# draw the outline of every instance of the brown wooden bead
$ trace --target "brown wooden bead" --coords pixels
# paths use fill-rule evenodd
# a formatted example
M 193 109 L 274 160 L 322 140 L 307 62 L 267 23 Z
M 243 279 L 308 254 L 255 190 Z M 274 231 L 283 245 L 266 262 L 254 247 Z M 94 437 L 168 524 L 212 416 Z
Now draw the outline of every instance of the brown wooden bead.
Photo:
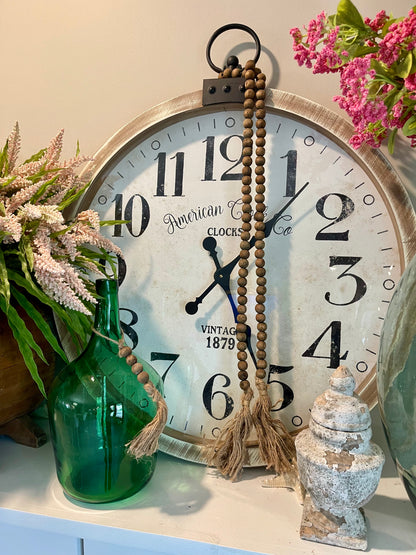
M 243 147 L 242 154 L 244 156 L 251 156 L 253 151 L 252 147 L 250 146 L 245 146 L 247 147 Z
M 248 270 L 246 268 L 240 267 L 239 271 L 238 272 L 239 276 L 244 278 L 247 277 L 248 273 Z
M 247 345 L 246 342 L 238 342 L 237 345 L 237 349 L 240 351 L 245 351 L 247 349 Z
M 265 341 L 267 338 L 267 333 L 264 331 L 260 331 L 257 333 L 257 337 L 259 341 Z
M 248 79 L 254 79 L 256 74 L 255 73 L 253 69 L 246 69 L 245 74 L 245 78 Z
M 257 325 L 257 330 L 263 332 L 265 332 L 267 329 L 267 324 L 264 322 L 259 322 Z
M 265 360 L 266 358 L 266 352 L 263 350 L 258 350 L 256 353 L 257 359 L 258 357 L 258 363 L 261 360 Z
M 256 96 L 256 94 L 254 90 L 250 88 L 246 88 L 246 89 L 244 94 L 246 99 L 254 99 Z
M 244 147 L 251 147 L 252 149 L 253 143 L 253 139 L 251 137 L 247 137 L 243 138 L 242 146 Z
M 250 98 L 245 98 L 243 105 L 244 109 L 252 109 L 256 106 L 255 105 L 254 97 Z
M 250 249 L 250 245 L 249 241 L 240 241 L 240 249 L 244 250 L 248 250 Z
M 246 343 L 247 339 L 247 337 L 245 333 L 237 332 L 236 337 L 236 338 L 238 342 L 242 342 Z
M 264 147 L 266 141 L 264 136 L 262 137 L 257 136 L 255 143 L 257 147 Z
M 265 154 L 265 148 L 262 146 L 257 146 L 256 151 L 255 151 L 257 156 L 264 156 Z
M 242 183 L 244 187 L 251 186 L 252 180 L 251 175 L 246 175 L 242 177 Z M 248 194 L 251 192 L 251 188 L 249 187 L 248 187 L 248 191 L 246 188 L 244 191 L 242 187 L 242 192 L 246 194 Z
M 266 127 L 266 123 L 264 119 L 260 119 L 256 120 L 256 128 L 258 129 L 262 129 Z M 245 127 L 247 127 L 246 125 Z
M 265 176 L 263 175 L 257 175 L 255 179 L 256 185 L 256 191 L 260 193 L 264 193 L 265 191 L 264 182 L 265 184 Z
M 247 303 L 247 297 L 243 295 L 239 295 L 237 300 L 240 305 L 246 305 Z
M 252 172 L 252 170 L 250 166 L 243 166 L 242 171 L 243 176 L 251 176 Z
M 246 314 L 237 314 L 236 319 L 237 322 L 240 323 L 245 323 L 247 321 L 247 317 Z
M 241 73 L 241 69 L 239 68 L 234 68 L 231 73 L 231 77 L 240 77 Z
M 243 222 L 241 228 L 242 226 L 243 231 L 249 232 L 252 228 L 251 223 L 249 222 Z
M 125 345 L 119 349 L 119 356 L 124 358 L 125 357 L 126 357 L 132 353 L 132 349 L 126 345 Z
M 262 156 L 257 156 L 255 159 L 255 161 L 256 165 L 263 166 L 265 163 L 265 158 Z
M 238 306 L 237 309 L 238 313 L 243 314 L 245 314 L 247 310 L 247 307 L 242 305 Z
M 255 95 L 256 99 L 263 100 L 266 98 L 266 92 L 263 88 L 262 90 L 258 90 L 256 94 Z
M 256 82 L 252 79 L 246 79 L 245 84 L 245 88 L 248 89 L 254 89 L 256 86 Z
M 255 227 L 256 230 L 259 231 L 264 231 L 265 228 L 265 224 L 262 222 L 256 222 Z
M 255 248 L 262 249 L 264 249 L 265 245 L 265 241 L 263 240 L 256 240 L 255 243 Z
M 248 365 L 246 361 L 238 361 L 237 366 L 240 371 L 245 371 L 247 369 Z M 246 379 L 248 377 L 246 376 L 242 379 Z
M 251 108 L 245 108 L 243 113 L 244 117 L 244 118 L 251 119 L 253 117 L 254 113 L 253 109 Z
M 266 298 L 264 294 L 258 294 L 256 297 L 256 302 L 260 304 L 264 304 L 266 300 Z
M 253 124 L 253 120 L 249 118 L 245 118 L 243 122 L 243 127 L 246 128 L 252 128 Z
M 260 303 L 265 303 L 266 298 L 265 295 L 267 291 L 266 287 L 263 285 L 258 285 L 257 289 L 256 290 L 258 294 L 257 298 L 256 296 L 256 301 Z M 259 279 L 263 279 L 265 278 L 261 278 Z
M 232 69 L 230 68 L 225 68 L 223 71 L 223 76 L 224 78 L 228 78 L 231 77 L 232 71 Z
M 245 296 L 247 293 L 247 288 L 245 287 L 238 287 L 237 290 L 238 295 L 241 296 Z
M 265 360 L 261 359 L 263 360 L 258 360 L 257 365 L 257 367 L 261 369 L 265 369 L 267 368 L 267 364 L 266 360 Z
M 265 341 L 257 341 L 256 346 L 258 350 L 265 351 L 266 347 L 266 345 Z
M 256 66 L 254 60 L 251 60 L 251 59 L 247 61 L 245 65 L 245 70 L 247 71 L 251 69 L 254 70 Z
M 248 260 L 244 259 L 240 259 L 239 262 L 239 267 L 243 269 L 245 269 L 247 268 L 249 264 Z
M 268 280 L 264 277 L 265 273 L 264 271 L 263 275 L 258 275 L 257 282 L 259 288 L 266 285 L 267 281 Z
M 240 388 L 244 391 L 248 390 L 250 388 L 250 384 L 249 383 L 247 380 L 242 380 L 244 381 L 240 381 Z
M 243 137 L 247 138 L 251 138 L 253 135 L 253 130 L 249 128 L 244 128 L 243 131 Z
M 264 80 L 263 79 L 259 79 L 259 75 L 257 78 L 256 85 L 258 92 L 260 92 L 259 90 L 265 89 L 265 85 L 266 85 Z
M 141 384 L 145 385 L 149 380 L 149 375 L 147 372 L 143 371 L 137 375 L 137 379 Z
M 265 105 L 264 99 L 257 99 L 255 102 L 255 108 L 258 109 L 262 109 L 266 106 Z
M 245 213 L 250 213 L 252 212 L 252 208 L 250 204 L 243 204 L 241 208 L 242 212 Z
M 245 333 L 246 331 L 246 325 L 242 323 L 237 323 L 236 326 L 236 332 L 241 333 Z
M 126 361 L 129 366 L 131 366 L 137 362 L 137 357 L 135 355 L 131 354 L 126 357 Z
M 263 166 L 256 166 L 255 169 L 255 174 L 258 175 L 263 175 L 265 170 Z
M 257 109 L 256 112 L 256 118 L 263 119 L 265 118 L 266 114 L 266 112 L 264 108 L 260 109 Z
M 266 375 L 266 371 L 264 369 L 258 368 L 256 371 L 256 377 L 260 379 L 264 379 Z
M 264 138 L 266 135 L 266 131 L 264 127 L 260 128 L 257 128 L 256 132 L 256 136 L 262 138 Z M 244 133 L 245 129 L 243 132 Z
M 266 207 L 264 203 L 257 203 L 256 206 L 256 210 L 260 212 L 264 212 Z
M 250 238 L 250 232 L 248 231 L 242 231 L 240 234 L 240 238 L 243 242 L 244 241 L 248 242 Z M 240 246 L 241 248 L 241 243 Z
M 242 221 L 245 222 L 250 222 L 251 218 L 251 214 L 249 213 L 243 213 L 242 216 Z
M 255 257 L 258 258 L 264 258 L 264 250 L 262 249 L 258 249 L 256 250 L 255 251 Z
M 257 204 L 263 204 L 264 206 L 264 202 L 265 198 L 264 194 L 256 194 L 254 199 Z
M 243 194 L 242 197 L 242 202 L 246 204 L 250 204 L 252 201 L 252 196 L 249 194 Z
M 263 267 L 257 267 L 256 270 L 256 275 L 259 277 L 261 277 L 265 276 L 266 272 L 265 268 Z
M 248 259 L 250 255 L 250 252 L 247 250 L 241 250 L 240 253 L 240 259 Z
M 259 323 L 263 323 L 264 322 L 266 318 L 265 314 L 256 314 L 256 321 L 261 322 Z
M 143 371 L 143 366 L 141 363 L 137 362 L 131 366 L 131 370 L 134 374 L 138 375 L 139 373 Z
M 244 288 L 246 288 L 247 280 L 245 277 L 239 277 L 237 281 L 238 285 Z
M 265 312 L 265 308 L 264 304 L 262 304 L 258 303 L 257 305 L 256 303 L 255 309 L 258 315 L 259 314 L 263 314 Z
M 237 354 L 237 359 L 240 360 L 246 360 L 247 358 L 247 352 L 245 351 L 239 351 Z
M 255 212 L 254 217 L 255 220 L 258 221 L 263 221 L 264 219 L 264 214 L 260 212 Z
M 266 77 L 264 73 L 260 71 L 257 75 L 257 79 L 266 81 Z
M 238 376 L 239 380 L 243 380 L 241 381 L 247 380 L 248 376 L 247 370 L 243 369 L 238 372 Z

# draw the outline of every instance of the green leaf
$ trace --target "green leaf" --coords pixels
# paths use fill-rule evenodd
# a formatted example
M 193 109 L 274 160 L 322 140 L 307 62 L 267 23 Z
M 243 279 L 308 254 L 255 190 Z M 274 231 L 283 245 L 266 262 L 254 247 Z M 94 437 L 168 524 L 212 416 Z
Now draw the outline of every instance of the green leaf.
M 7 140 L 4 147 L 0 153 L 0 176 L 4 176 L 7 175 L 8 171 L 7 165 L 8 159 L 7 155 L 8 149 L 8 140 Z
M 33 271 L 34 263 L 34 256 L 32 247 L 30 241 L 23 236 L 22 237 L 19 243 L 19 247 L 21 254 L 26 260 L 29 266 L 30 271 Z
M 401 62 L 396 64 L 396 72 L 398 76 L 404 79 L 408 77 L 411 71 L 413 63 L 413 55 L 411 51 L 409 51 L 405 57 Z
M 344 24 L 361 30 L 366 29 L 363 19 L 359 12 L 351 0 L 341 0 L 338 5 L 337 9 L 336 20 L 336 24 L 340 25 Z
M 38 369 L 33 354 L 33 350 L 39 355 L 42 360 L 46 362 L 46 360 L 41 350 L 35 341 L 30 331 L 26 327 L 25 323 L 11 304 L 6 311 L 5 299 L 0 295 L 0 308 L 3 312 L 7 313 L 8 323 L 15 338 L 26 365 L 34 381 L 35 381 L 43 395 L 46 397 L 44 385 L 39 375 Z
M 27 315 L 31 318 L 56 353 L 66 362 L 68 362 L 66 355 L 59 343 L 55 335 L 41 313 L 37 310 L 27 297 L 14 287 L 11 289 L 13 297 L 25 311 Z
M 405 123 L 402 129 L 403 134 L 407 137 L 411 136 L 416 134 L 416 116 L 411 116 Z
M 53 183 L 55 183 L 59 176 L 57 175 L 52 178 L 44 183 L 32 197 L 30 200 L 31 204 L 35 204 L 37 201 L 46 191 Z
M 7 271 L 7 267 L 3 251 L 0 247 L 0 292 L 4 299 L 6 303 L 6 309 L 8 309 L 10 302 L 10 286 Z
M 86 185 L 79 190 L 75 192 L 74 191 L 74 190 L 69 191 L 65 196 L 64 200 L 58 205 L 58 209 L 62 211 L 63 210 L 74 202 L 83 195 L 83 194 L 88 188 L 90 184 L 91 183 L 87 183 Z
M 395 154 L 394 153 L 394 148 L 395 140 L 397 133 L 398 129 L 396 126 L 390 133 L 388 139 L 388 150 L 391 155 Z
M 43 149 L 42 149 L 37 153 L 36 153 L 24 162 L 24 164 L 33 162 L 37 161 L 41 159 L 45 153 L 47 149 L 45 148 Z

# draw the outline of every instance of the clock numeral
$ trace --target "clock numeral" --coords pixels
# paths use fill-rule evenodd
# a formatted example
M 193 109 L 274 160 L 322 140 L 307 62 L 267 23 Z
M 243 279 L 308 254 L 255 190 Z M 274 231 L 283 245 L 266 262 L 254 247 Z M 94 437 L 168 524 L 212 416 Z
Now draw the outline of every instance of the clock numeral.
M 360 277 L 355 274 L 348 272 L 351 268 L 361 260 L 361 257 L 339 256 L 330 256 L 329 267 L 344 265 L 349 267 L 336 278 L 340 279 L 343 277 L 352 277 L 355 281 L 356 285 L 356 289 L 353 298 L 348 302 L 341 303 L 333 302 L 330 297 L 330 292 L 325 292 L 325 297 L 326 301 L 333 305 L 341 306 L 345 306 L 356 302 L 360 300 L 365 294 L 367 290 L 367 286 L 364 280 Z
M 229 377 L 224 374 L 218 373 L 212 376 L 205 385 L 202 396 L 203 398 L 203 403 L 209 415 L 216 420 L 222 420 L 228 417 L 232 413 L 234 406 L 234 401 L 225 391 L 221 390 L 214 391 L 214 381 L 216 386 L 219 381 L 218 378 L 224 378 L 222 387 L 225 388 L 230 386 L 231 381 Z M 216 400 L 215 405 L 215 415 L 214 412 L 214 400 Z M 218 401 L 218 398 L 223 401 Z
M 282 366 L 270 364 L 269 367 L 269 372 L 267 382 L 267 384 L 271 384 L 275 383 L 281 385 L 283 395 L 283 399 L 281 405 L 277 408 L 272 408 L 271 411 L 279 411 L 285 408 L 291 404 L 294 399 L 294 393 L 291 387 L 279 380 L 273 379 L 273 375 L 277 374 L 279 375 L 288 372 L 294 368 L 293 366 Z
M 115 204 L 115 220 L 127 220 L 126 224 L 116 224 L 115 223 L 113 237 L 122 237 L 122 226 L 125 225 L 130 234 L 134 237 L 138 237 L 143 234 L 149 224 L 150 216 L 150 209 L 148 203 L 144 197 L 139 194 L 135 194 L 130 197 L 126 204 L 123 216 L 123 194 L 116 194 L 113 201 Z M 140 218 L 140 227 L 137 233 L 137 210 L 140 206 L 141 211 Z
M 130 309 L 126 308 L 121 308 L 121 306 L 119 310 L 120 312 L 120 324 L 124 334 L 128 336 L 132 343 L 132 348 L 133 350 L 137 347 L 138 343 L 138 336 L 136 332 L 133 327 L 138 321 L 138 317 L 137 313 Z M 131 316 L 131 320 L 127 323 L 121 320 L 121 314 L 123 311 L 129 313 Z
M 346 359 L 348 354 L 348 350 L 341 356 L 341 321 L 332 321 L 330 324 L 319 336 L 312 344 L 301 356 L 306 357 L 325 359 L 328 359 L 330 362 L 327 368 L 335 369 L 340 365 L 340 361 Z M 328 332 L 330 332 L 330 355 L 328 356 L 317 355 L 315 353 L 321 341 Z
M 184 152 L 178 152 L 169 159 L 172 160 L 176 160 L 175 172 L 174 194 L 171 196 L 183 196 L 184 161 Z M 155 159 L 158 163 L 157 172 L 157 179 L 156 196 L 160 196 L 164 197 L 168 195 L 165 194 L 166 174 L 166 152 L 160 152 Z
M 150 360 L 153 361 L 161 360 L 166 361 L 171 361 L 167 368 L 161 377 L 162 381 L 165 382 L 165 379 L 170 369 L 179 357 L 179 354 L 168 353 L 160 352 L 151 352 L 150 355 Z
M 347 196 L 340 193 L 329 193 L 318 200 L 316 204 L 316 209 L 319 215 L 332 222 L 325 226 L 316 234 L 315 240 L 327 240 L 348 241 L 349 235 L 349 230 L 341 232 L 325 232 L 326 229 L 342 221 L 351 215 L 354 210 L 354 202 Z M 328 216 L 325 212 L 325 207 L 327 200 L 331 197 L 337 197 L 341 202 L 341 208 L 338 215 L 334 217 Z
M 127 267 L 125 260 L 118 255 L 117 256 L 117 264 L 118 266 L 117 273 L 118 280 L 118 284 L 120 287 L 126 277 Z M 99 259 L 99 263 L 103 266 L 106 265 L 107 261 L 103 258 L 104 259 Z
M 226 348 L 230 350 L 234 349 L 235 345 L 235 340 L 233 337 L 229 337 L 223 336 L 222 337 L 216 336 L 210 337 L 212 336 L 208 336 L 207 339 L 207 348 L 222 349 L 222 350 L 226 349 Z
M 221 156 L 227 161 L 233 163 L 233 165 L 221 175 L 220 180 L 225 181 L 235 180 L 240 181 L 242 178 L 242 172 L 233 172 L 234 169 L 241 164 L 243 155 L 242 154 L 243 137 L 240 135 L 231 135 L 221 141 L 219 148 Z M 205 159 L 204 178 L 200 181 L 215 181 L 214 172 L 215 136 L 209 136 L 202 142 L 206 144 Z M 236 137 L 241 143 L 241 149 L 238 150 L 239 153 L 237 158 L 231 158 L 229 151 L 230 141 Z
M 296 183 L 297 161 L 297 150 L 289 150 L 286 155 L 282 156 L 281 155 L 281 159 L 287 158 L 286 186 L 286 190 L 285 197 L 294 197 L 296 190 Z

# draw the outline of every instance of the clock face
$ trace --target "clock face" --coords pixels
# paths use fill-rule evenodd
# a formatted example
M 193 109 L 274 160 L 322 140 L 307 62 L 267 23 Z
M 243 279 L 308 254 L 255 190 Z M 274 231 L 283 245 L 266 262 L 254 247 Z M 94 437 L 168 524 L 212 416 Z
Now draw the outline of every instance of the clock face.
M 118 135 L 98 155 L 92 187 L 79 209 L 93 208 L 106 220 L 128 220 L 102 229 L 123 251 L 126 259 L 120 262 L 120 314 L 124 330 L 135 350 L 155 367 L 163 378 L 169 414 L 165 436 L 166 451 L 179 444 L 183 458 L 198 458 L 198 447 L 214 439 L 240 406 L 235 328 L 237 279 L 241 216 L 242 110 L 234 105 L 207 108 L 195 107 L 195 94 L 189 102 L 167 104 L 169 117 L 154 111 L 144 122 L 140 118 Z M 357 156 L 340 137 L 344 129 L 337 119 L 338 133 L 330 131 L 333 123 L 323 125 L 283 108 L 278 92 L 273 94 L 266 118 L 266 237 L 265 256 L 267 275 L 267 380 L 274 413 L 292 431 L 308 424 L 312 402 L 328 385 L 328 377 L 341 364 L 347 365 L 356 378 L 357 390 L 370 405 L 376 401 L 375 370 L 380 334 L 387 308 L 410 253 L 405 250 L 406 229 L 414 229 L 413 215 L 403 191 L 385 165 L 389 181 L 394 180 L 394 196 L 380 182 L 381 157 L 368 162 Z M 247 313 L 252 332 L 248 373 L 254 387 L 256 344 L 254 247 L 250 254 Z M 289 96 L 304 111 L 311 103 Z

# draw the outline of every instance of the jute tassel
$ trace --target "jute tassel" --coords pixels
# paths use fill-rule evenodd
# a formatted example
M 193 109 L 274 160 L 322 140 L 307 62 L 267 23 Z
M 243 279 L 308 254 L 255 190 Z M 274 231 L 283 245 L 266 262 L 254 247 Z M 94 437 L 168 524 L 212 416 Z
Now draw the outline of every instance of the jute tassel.
M 230 477 L 231 481 L 235 481 L 238 477 L 244 465 L 247 461 L 247 442 L 253 423 L 250 406 L 253 395 L 252 389 L 248 388 L 242 395 L 241 407 L 237 413 L 233 418 L 223 429 L 215 442 L 214 446 L 210 448 L 206 454 L 207 461 L 209 465 L 214 466 L 225 476 Z
M 168 411 L 166 403 L 161 395 L 151 381 L 150 381 L 143 385 L 150 398 L 157 404 L 157 411 L 155 416 L 136 437 L 127 444 L 129 454 L 137 459 L 137 460 L 146 455 L 148 456 L 153 454 L 158 448 L 158 441 L 167 421 Z
M 263 380 L 256 378 L 256 384 L 259 394 L 253 408 L 252 415 L 254 424 L 257 434 L 260 455 L 267 469 L 273 468 L 277 474 L 293 472 L 296 467 L 296 454 L 294 441 L 282 422 L 278 419 L 272 419 L 271 412 L 272 408 L 270 398 L 267 392 L 267 386 Z

